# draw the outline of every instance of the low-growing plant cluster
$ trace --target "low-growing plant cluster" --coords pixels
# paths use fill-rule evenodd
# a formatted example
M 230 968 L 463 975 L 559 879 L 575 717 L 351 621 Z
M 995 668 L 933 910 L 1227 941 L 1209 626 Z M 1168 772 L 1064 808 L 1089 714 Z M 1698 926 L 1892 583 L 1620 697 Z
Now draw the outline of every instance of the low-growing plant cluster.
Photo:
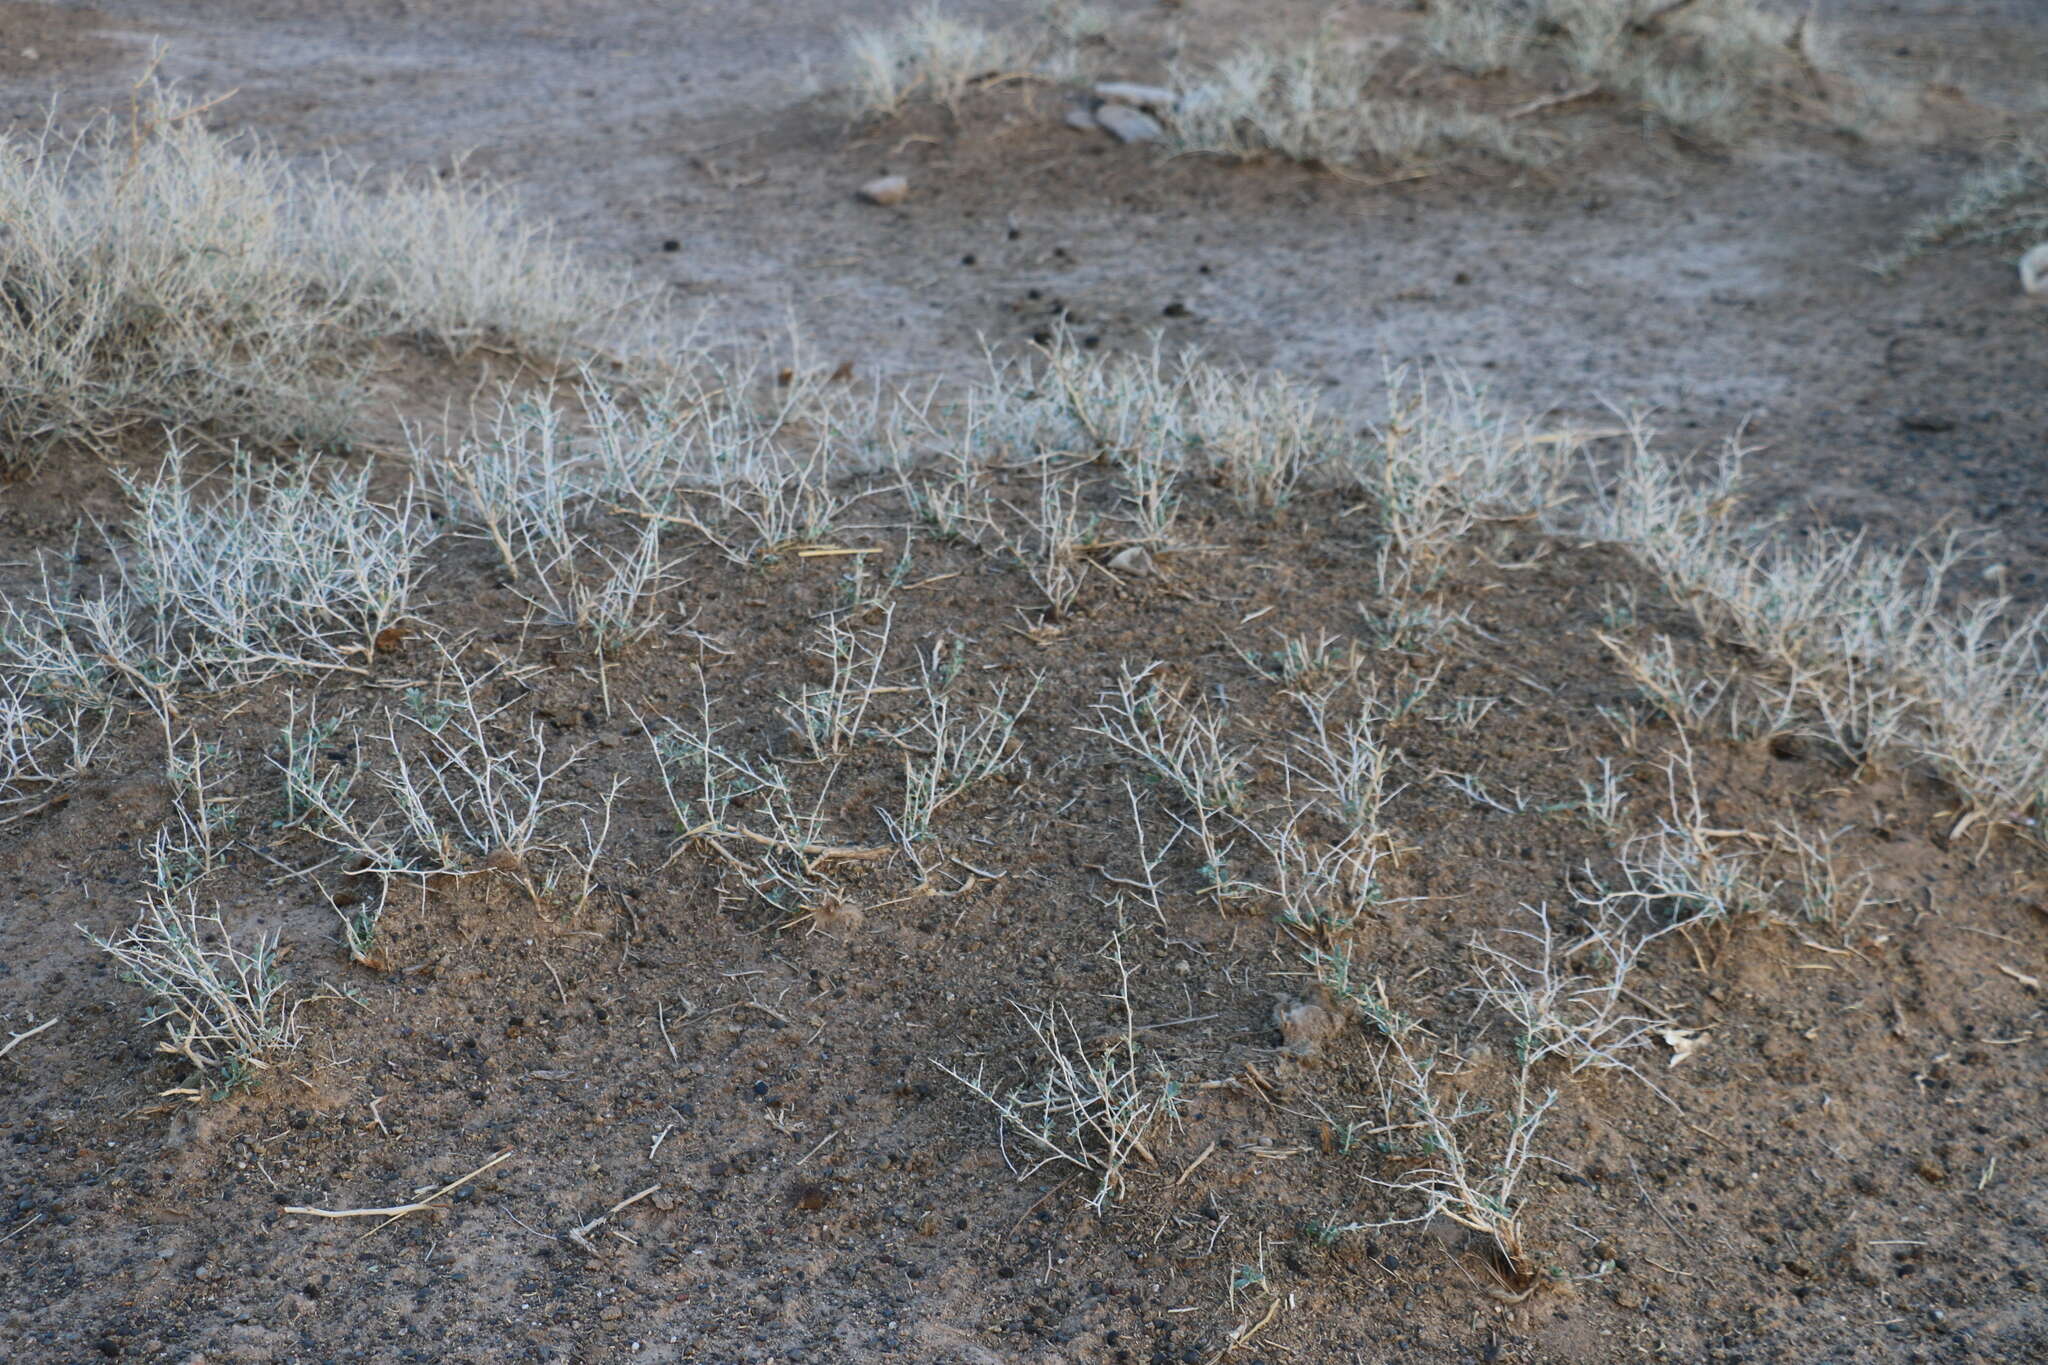
M 62 448 L 116 449 L 129 438 L 152 443 L 164 429 L 263 443 L 337 443 L 359 433 L 367 412 L 365 393 L 383 346 L 402 343 L 457 357 L 488 343 L 548 360 L 634 332 L 643 309 L 627 284 L 587 265 L 522 218 L 504 193 L 455 177 L 400 178 L 375 186 L 337 166 L 300 169 L 252 139 L 215 133 L 205 119 L 212 107 L 145 80 L 125 118 L 103 117 L 73 139 L 9 133 L 0 143 L 0 359 L 0 469 L 30 465 Z
M 1886 766 L 1945 782 L 1962 804 L 1946 834 L 2033 835 L 2048 809 L 2048 614 L 1957 594 L 1958 541 L 1901 549 L 1733 530 L 1740 452 L 1704 468 L 1659 455 L 1648 432 L 1547 431 L 1504 415 L 1457 369 L 1389 369 L 1377 411 L 1337 415 L 1302 384 L 1184 354 L 1095 357 L 1062 337 L 1028 356 L 995 355 L 977 382 L 918 395 L 862 392 L 800 363 L 773 374 L 690 353 L 658 382 L 624 385 L 588 366 L 498 391 L 468 428 L 414 429 L 384 458 L 207 448 L 194 431 L 247 418 L 212 390 L 155 407 L 160 458 L 115 466 L 124 511 L 0 605 L 0 823 L 36 820 L 138 729 L 177 793 L 172 819 L 143 846 L 140 915 L 122 932 L 87 931 L 199 1076 L 186 1093 L 218 1096 L 278 1066 L 307 1035 L 315 989 L 288 973 L 280 929 L 233 925 L 215 891 L 257 854 L 336 908 L 346 970 L 387 970 L 388 915 L 469 889 L 567 925 L 627 877 L 686 863 L 754 928 L 851 937 L 889 907 L 945 901 L 1004 878 L 977 814 L 1028 788 L 1054 826 L 1075 806 L 1131 826 L 1098 911 L 1116 918 L 1107 989 L 1019 1001 L 1000 1055 L 934 1047 L 932 1061 L 987 1107 L 1020 1175 L 1068 1167 L 1098 1212 L 1157 1181 L 1205 1057 L 1168 1040 L 1125 944 L 1134 924 L 1262 924 L 1290 995 L 1277 1014 L 1290 1057 L 1334 1056 L 1366 1123 L 1330 1124 L 1359 1163 L 1362 1208 L 1317 1224 L 1318 1237 L 1444 1220 L 1478 1234 L 1511 1296 L 1544 1284 L 1551 1264 L 1528 1212 L 1546 1137 L 1603 1078 L 1684 1103 L 1650 1049 L 1696 1046 L 1671 960 L 1701 937 L 1757 924 L 1846 938 L 1887 901 L 1874 874 L 1843 856 L 1835 830 L 1728 819 L 1708 775 L 1710 745 L 1811 741 L 1849 780 Z M 1565 540 L 1621 546 L 1664 588 L 1667 630 L 1647 625 L 1634 587 L 1603 609 L 1604 721 L 1622 752 L 1586 755 L 1562 791 L 1454 757 L 1517 710 L 1499 679 L 1550 696 L 1499 648 L 1472 582 L 1535 567 Z M 1454 942 L 1463 984 L 1434 1003 L 1376 960 L 1383 929 L 1471 895 L 1418 879 L 1443 814 L 1569 825 L 1584 854 L 1561 893 Z M 1220 641 L 1087 651 L 1095 612 L 1178 592 L 1214 537 L 1280 536 L 1311 521 L 1348 566 L 1356 601 L 1310 622 L 1231 612 Z M 227 795 L 189 717 L 283 703 L 260 781 Z M 131 400 L 16 377 L 49 439 L 105 447 Z M 163 113 L 134 171 L 172 183 L 217 149 L 190 122 Z M 486 334 L 475 281 L 404 315 L 455 347 Z M 166 393 L 171 360 L 102 332 L 141 392 Z M 931 629 L 918 594 L 971 574 L 971 612 Z M 539 710 L 537 676 L 583 677 L 573 724 Z M 795 568 L 842 565 L 822 599 L 795 604 Z M 250 194 L 304 194 L 304 185 L 257 156 Z M 273 344 L 252 331 L 214 339 L 250 361 Z M 543 271 L 535 318 L 562 302 L 566 276 Z M 689 669 L 688 702 L 646 684 Z M 700 630 L 710 603 L 745 612 Z
M 1432 0 L 1408 35 L 1350 35 L 1328 21 L 1311 37 L 1290 41 L 1251 41 L 1215 56 L 1174 60 L 1167 80 L 1173 98 L 1154 107 L 1170 150 L 1245 160 L 1278 157 L 1340 171 L 1406 172 L 1467 153 L 1519 166 L 1553 161 L 1569 145 L 1534 116 L 1608 100 L 1689 138 L 1733 142 L 1774 111 L 1815 114 L 1841 128 L 1860 131 L 1897 121 L 1902 98 L 1838 54 L 1810 9 L 1739 0 Z M 1059 83 L 1077 75 L 1103 26 L 1055 22 L 991 27 L 930 3 L 891 27 L 853 32 L 848 38 L 851 103 L 863 117 L 893 116 L 920 99 L 955 112 L 969 91 L 1022 79 Z M 1501 76 L 1522 84 L 1519 96 L 1504 99 L 1494 87 Z

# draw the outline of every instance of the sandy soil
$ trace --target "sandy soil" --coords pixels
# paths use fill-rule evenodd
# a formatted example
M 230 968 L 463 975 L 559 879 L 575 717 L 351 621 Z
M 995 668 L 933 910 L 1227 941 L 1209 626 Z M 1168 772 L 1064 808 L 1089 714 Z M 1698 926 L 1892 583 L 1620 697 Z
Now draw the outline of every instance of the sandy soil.
M 355 994 L 318 1007 L 316 1045 L 256 1090 L 203 1106 L 158 1096 L 187 1073 L 135 1027 L 136 1002 L 71 926 L 112 933 L 131 919 L 142 839 L 172 813 L 159 740 L 140 725 L 71 800 L 0 836 L 0 999 L 6 1019 L 62 1019 L 0 1061 L 0 1353 L 25 1360 L 1220 1361 L 1269 1361 L 2014 1361 L 2048 1354 L 2038 1254 L 2048 1207 L 2040 1150 L 2046 867 L 2027 844 L 1949 846 L 1932 783 L 1851 774 L 1811 747 L 1719 744 L 1701 753 L 1704 800 L 1724 828 L 1831 828 L 1887 901 L 1844 936 L 1746 923 L 1665 945 L 1645 989 L 1711 1041 L 1681 1068 L 1651 1061 L 1676 1108 L 1629 1080 L 1573 1082 L 1529 1188 L 1530 1242 L 1568 1282 L 1513 1303 L 1473 1240 L 1431 1227 L 1316 1238 L 1312 1224 L 1387 1216 L 1383 1188 L 1421 1154 L 1371 1103 L 1384 1049 L 1362 1027 L 1307 1053 L 1285 1046 L 1274 1009 L 1307 997 L 1297 942 L 1269 916 L 1206 903 L 1187 849 L 1168 859 L 1166 909 L 1134 908 L 1129 770 L 1074 728 L 1126 658 L 1229 697 L 1245 738 L 1277 745 L 1296 720 L 1235 651 L 1322 629 L 1359 639 L 1368 536 L 1331 506 L 1262 528 L 1198 507 L 1202 554 L 1172 557 L 1158 580 L 1099 573 L 1064 631 L 1022 633 L 1034 599 L 1018 571 L 970 548 L 916 545 L 890 666 L 941 635 L 973 641 L 972 699 L 1043 673 L 1018 776 L 947 813 L 942 895 L 890 862 L 844 870 L 863 925 L 787 930 L 702 848 L 679 854 L 637 715 L 692 706 L 701 667 L 743 746 L 786 747 L 772 699 L 802 682 L 808 621 L 845 591 L 835 560 L 739 570 L 698 552 L 677 605 L 705 640 L 639 652 L 603 679 L 567 643 L 524 639 L 518 601 L 473 546 L 445 551 L 431 624 L 539 667 L 500 678 L 498 700 L 589 757 L 575 777 L 586 800 L 626 777 L 614 871 L 572 915 L 489 878 L 436 889 L 392 912 L 374 969 L 340 954 L 326 903 L 276 870 L 320 855 L 270 818 L 281 687 L 198 703 L 185 719 L 228 747 L 227 790 L 262 819 L 214 887 L 232 918 L 283 929 L 302 972 Z M 2048 332 L 1997 251 L 1949 251 L 1886 283 L 1858 264 L 1946 192 L 2008 108 L 2039 106 L 2048 24 L 2028 2 L 1834 6 L 1853 48 L 1897 80 L 1944 80 L 1918 133 L 1871 145 L 1806 128 L 1714 156 L 1608 125 L 1592 155 L 1546 171 L 1363 187 L 1295 168 L 1171 162 L 1066 130 L 1058 92 L 1027 89 L 874 129 L 850 127 L 829 96 L 842 26 L 895 13 L 883 4 L 212 2 L 0 7 L 0 116 L 27 127 L 61 89 L 67 119 L 120 93 L 158 37 L 167 75 L 240 93 L 221 113 L 308 157 L 332 150 L 381 168 L 468 166 L 506 180 L 600 256 L 630 264 L 739 346 L 780 346 L 792 326 L 819 362 L 894 381 L 969 375 L 987 340 L 1021 342 L 1065 318 L 1108 351 L 1165 339 L 1320 380 L 1336 404 L 1366 399 L 1385 360 L 1458 359 L 1509 405 L 1595 418 L 1605 403 L 1651 406 L 1681 448 L 1748 426 L 1760 509 L 1893 536 L 1946 522 L 1985 534 L 2020 593 L 2048 592 Z M 1466 997 L 1469 939 L 1515 923 L 1518 904 L 1561 903 L 1610 846 L 1566 806 L 1622 742 L 1599 716 L 1632 694 L 1595 635 L 1632 591 L 1638 628 L 1716 649 L 1619 554 L 1512 534 L 1458 565 L 1437 599 L 1477 628 L 1368 657 L 1386 691 L 1442 663 L 1438 700 L 1391 733 L 1416 778 L 1389 818 L 1418 849 L 1352 947 L 1500 1104 L 1514 1041 Z M 1027 1052 L 1013 1004 L 1064 998 L 1086 1031 L 1114 1028 L 1112 937 L 1124 945 L 1137 1023 L 1190 1098 L 1123 1200 L 1098 1214 L 1056 1168 L 1032 1173 L 937 1062 L 1020 1075 Z M 1200 49 L 1260 6 L 1123 6 L 1103 70 L 1153 77 L 1178 32 Z M 108 498 L 97 473 L 63 470 L 0 495 L 0 562 L 58 543 L 70 509 Z M 875 843 L 901 760 L 877 748 L 847 770 L 835 833 Z M 391 1205 L 510 1153 L 431 1212 L 380 1230 L 280 1210 Z M 327 704 L 378 708 L 434 667 L 415 646 Z M 1677 739 L 1653 722 L 1633 754 L 1646 809 Z M 914 181 L 899 209 L 857 203 L 852 188 L 885 168 Z M 1473 772 L 1520 810 L 1485 807 L 1440 779 Z M 654 1184 L 583 1250 L 566 1234 Z M 1502 699 L 1468 725 L 1456 697 Z

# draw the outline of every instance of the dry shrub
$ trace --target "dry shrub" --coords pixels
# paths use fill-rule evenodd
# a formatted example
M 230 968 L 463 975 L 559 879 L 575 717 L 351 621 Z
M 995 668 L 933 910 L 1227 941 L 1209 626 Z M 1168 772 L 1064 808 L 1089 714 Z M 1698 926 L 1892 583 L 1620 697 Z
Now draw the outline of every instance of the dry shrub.
M 1537 160 L 1538 144 L 1514 123 L 1478 111 L 1374 94 L 1372 88 L 1388 49 L 1343 43 L 1324 36 L 1287 48 L 1252 46 L 1205 68 L 1183 68 L 1173 76 L 1179 99 L 1166 121 L 1177 150 L 1251 159 L 1272 155 L 1333 168 L 1411 164 L 1471 148 L 1515 163 Z
M 1691 134 L 1732 138 L 1771 104 L 1805 99 L 1825 104 L 1849 127 L 1889 117 L 1891 94 L 1827 52 L 1825 37 L 1804 14 L 1783 13 L 1756 0 L 1434 0 L 1422 25 L 1422 40 L 1439 58 L 1478 75 L 1507 69 L 1534 74 L 1560 65 L 1581 82 L 1637 100 L 1668 125 Z
M 302 171 L 253 139 L 216 134 L 202 122 L 203 110 L 167 88 L 144 86 L 126 119 L 104 118 L 76 138 L 0 136 L 0 458 L 0 464 L 30 464 L 59 444 L 107 448 L 130 429 L 191 428 L 266 443 L 337 440 L 349 434 L 379 343 L 402 339 L 457 356 L 485 342 L 548 358 L 635 320 L 638 309 L 626 285 L 575 261 L 546 231 L 521 223 L 503 194 L 456 179 L 395 180 L 377 190 L 331 166 Z
M 980 78 L 1004 73 L 1028 60 L 1027 46 L 1015 36 L 951 17 L 936 2 L 922 5 L 888 28 L 853 31 L 846 40 L 853 87 L 849 98 L 858 117 L 884 117 L 897 114 L 908 101 L 922 100 L 952 108 Z

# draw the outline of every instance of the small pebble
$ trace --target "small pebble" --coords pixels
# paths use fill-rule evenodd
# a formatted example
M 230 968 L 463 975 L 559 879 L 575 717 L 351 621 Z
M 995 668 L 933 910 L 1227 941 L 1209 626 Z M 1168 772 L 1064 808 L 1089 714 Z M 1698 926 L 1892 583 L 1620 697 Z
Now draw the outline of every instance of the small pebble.
M 902 202 L 908 197 L 909 187 L 907 179 L 899 174 L 877 178 L 869 181 L 860 187 L 859 197 L 870 203 L 881 206 L 892 206 Z
M 1135 108 L 1116 104 L 1105 104 L 1095 112 L 1095 121 L 1120 141 L 1127 144 L 1161 141 L 1164 136 L 1164 130 L 1157 120 Z
M 1344 1017 L 1318 1004 L 1297 1001 L 1283 1003 L 1275 1008 L 1274 1021 L 1281 1033 L 1284 1044 L 1291 1050 L 1302 1055 L 1311 1054 L 1343 1032 L 1346 1024 Z
M 2032 297 L 2048 297 L 2048 241 L 2030 248 L 2021 258 L 2018 266 L 2023 292 Z
M 1158 571 L 1145 547 L 1141 545 L 1134 545 L 1121 550 L 1109 560 L 1108 567 L 1115 572 L 1139 576 L 1153 576 Z
M 1177 102 L 1174 92 L 1164 87 L 1128 82 L 1100 82 L 1093 87 L 1093 93 L 1097 98 L 1109 103 L 1156 110 L 1173 108 Z

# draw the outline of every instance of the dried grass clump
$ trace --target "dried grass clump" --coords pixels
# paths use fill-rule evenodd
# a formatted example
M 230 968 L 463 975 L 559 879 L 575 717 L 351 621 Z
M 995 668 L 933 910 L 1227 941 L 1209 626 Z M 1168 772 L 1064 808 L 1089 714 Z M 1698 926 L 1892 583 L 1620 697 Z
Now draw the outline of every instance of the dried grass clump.
M 2018 140 L 1967 175 L 1946 204 L 1912 221 L 1897 247 L 1871 261 L 1872 270 L 1890 277 L 1921 256 L 1943 247 L 1982 243 L 2027 246 L 2048 240 L 2048 134 Z
M 891 117 L 915 99 L 951 108 L 980 80 L 1013 71 L 1030 61 L 1029 47 L 1016 36 L 948 15 L 937 0 L 930 0 L 888 28 L 852 31 L 847 40 L 852 85 L 850 98 L 855 116 L 869 118 Z
M 1044 364 L 1036 369 L 992 360 L 990 379 L 969 397 L 969 437 L 995 464 L 1066 454 L 1109 463 L 1126 515 L 1144 540 L 1168 543 L 1178 499 L 1174 489 L 1185 478 L 1208 478 L 1230 491 L 1241 511 L 1267 516 L 1284 508 L 1304 479 L 1347 449 L 1348 438 L 1306 386 L 1282 376 L 1216 365 L 1191 349 L 1169 360 L 1157 346 L 1145 353 L 1096 361 L 1063 335 L 1042 350 Z
M 40 693 L 29 676 L 0 671 L 0 827 L 44 807 L 52 790 L 85 771 L 110 726 L 110 712 Z
M 1177 1116 L 1181 1089 L 1141 1043 L 1130 996 L 1132 974 L 1117 938 L 1104 952 L 1119 976 L 1112 998 L 1119 1007 L 1119 1027 L 1101 1037 L 1087 1038 L 1061 1002 L 1032 1008 L 1012 1002 L 1033 1038 L 1035 1053 L 1028 1078 L 1011 1088 L 999 1088 L 980 1066 L 971 1076 L 941 1061 L 936 1067 L 996 1111 L 1001 1128 L 1021 1142 L 1031 1161 L 1018 1175 L 1023 1180 L 1048 1165 L 1068 1165 L 1097 1178 L 1089 1204 L 1099 1210 L 1123 1196 L 1131 1166 L 1156 1162 L 1148 1140 L 1156 1126 Z
M 174 445 L 153 477 L 119 474 L 133 510 L 106 538 L 106 553 L 115 565 L 116 581 L 71 593 L 47 585 L 20 604 L 0 604 L 0 667 L 19 675 L 42 696 L 102 704 L 120 690 L 162 702 L 180 689 L 244 683 L 286 671 L 361 670 L 383 632 L 406 619 L 434 530 L 416 497 L 388 506 L 370 494 L 368 468 L 343 473 L 312 465 L 292 470 L 265 469 L 238 455 L 209 487 L 187 472 L 185 453 Z
M 1464 150 L 1475 150 L 1514 163 L 1538 160 L 1539 145 L 1515 124 L 1494 115 L 1371 93 L 1388 49 L 1344 44 L 1325 36 L 1288 48 L 1253 46 L 1206 67 L 1179 69 L 1172 78 L 1179 98 L 1164 118 L 1175 150 L 1251 160 L 1273 155 L 1336 169 L 1411 165 Z
M 1689 134 L 1732 138 L 1773 102 L 1810 101 L 1825 105 L 1850 126 L 1887 116 L 1888 93 L 1826 53 L 1823 37 L 1805 14 L 1787 15 L 1756 0 L 1434 0 L 1421 27 L 1424 44 L 1444 61 L 1479 75 L 1507 69 L 1535 74 L 1560 65 L 1579 80 L 1638 101 L 1666 123 Z
M 200 909 L 200 888 L 219 866 L 223 839 L 238 817 L 233 802 L 214 797 L 207 788 L 207 749 L 193 741 L 189 759 L 174 756 L 171 774 L 181 789 L 176 822 L 159 829 L 148 850 L 149 869 L 140 917 L 122 934 L 107 938 L 80 927 L 88 940 L 115 960 L 124 979 L 140 987 L 152 1001 L 148 1024 L 164 1024 L 167 1036 L 158 1043 L 159 1051 L 186 1058 L 204 1084 L 172 1092 L 192 1099 L 219 1097 L 255 1080 L 271 1059 L 298 1046 L 303 1037 L 297 1013 L 304 1000 L 292 987 L 282 965 L 284 955 L 276 928 L 237 941 L 219 913 Z
M 549 358 L 622 327 L 638 309 L 627 286 L 576 261 L 543 230 L 521 223 L 503 194 L 456 180 L 393 181 L 376 191 L 330 167 L 298 170 L 258 142 L 215 133 L 176 91 L 144 85 L 127 119 L 104 118 L 75 139 L 0 137 L 0 465 L 32 464 L 62 443 L 107 449 L 130 429 L 191 428 L 262 443 L 335 441 L 350 434 L 379 344 L 403 339 L 457 356 L 485 342 Z
M 2005 597 L 1955 604 L 1949 587 L 1964 550 L 1952 538 L 1886 551 L 1853 537 L 1821 536 L 1799 545 L 1729 528 L 1727 517 L 1739 493 L 1740 453 L 1732 449 L 1703 477 L 1650 451 L 1647 432 L 1638 428 L 1612 481 L 1575 527 L 1633 549 L 1688 606 L 1706 631 L 1752 652 L 1764 666 L 1753 681 L 1770 698 L 1767 708 L 1792 717 L 1860 762 L 1903 754 L 1924 759 L 1965 797 L 1969 810 L 1955 832 L 1980 821 L 2032 829 L 2048 811 L 2048 608 L 2022 613 Z

